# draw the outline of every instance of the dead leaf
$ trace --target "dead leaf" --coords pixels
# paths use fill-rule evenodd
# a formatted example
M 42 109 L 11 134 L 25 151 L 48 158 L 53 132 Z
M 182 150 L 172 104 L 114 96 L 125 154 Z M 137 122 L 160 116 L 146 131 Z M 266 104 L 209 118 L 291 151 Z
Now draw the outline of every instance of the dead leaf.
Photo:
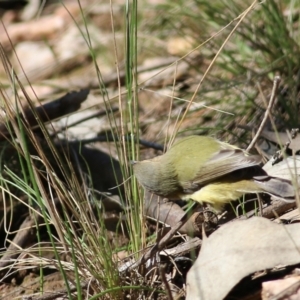
M 266 219 L 257 217 L 246 220 L 240 220 L 228 223 L 212 234 L 209 238 L 205 238 L 199 255 L 195 263 L 188 273 L 187 278 L 187 300 L 198 299 L 218 300 L 224 298 L 236 284 L 245 277 L 255 272 L 266 269 L 273 268 L 277 266 L 293 265 L 300 262 L 300 224 L 284 225 L 280 224 L 276 224 Z
M 262 299 L 265 300 L 270 300 L 274 299 L 275 296 L 277 300 L 278 299 L 299 299 L 300 293 L 300 279 L 299 275 L 294 277 L 285 278 L 283 279 L 270 281 L 262 283 Z M 292 297 L 296 297 L 297 298 L 292 298 Z
M 295 155 L 297 156 L 292 156 L 288 157 L 282 161 L 277 163 L 273 165 L 272 164 L 271 160 L 266 163 L 263 168 L 268 174 L 270 176 L 284 179 L 293 181 L 297 179 L 298 185 L 300 185 L 300 155 Z
M 268 140 L 272 142 L 282 146 L 286 144 L 288 142 L 290 142 L 288 148 L 296 152 L 300 150 L 300 134 L 298 134 L 294 137 L 296 138 L 291 139 L 290 134 L 289 134 L 286 132 L 276 132 L 265 130 L 263 130 L 261 134 L 261 137 L 263 137 Z

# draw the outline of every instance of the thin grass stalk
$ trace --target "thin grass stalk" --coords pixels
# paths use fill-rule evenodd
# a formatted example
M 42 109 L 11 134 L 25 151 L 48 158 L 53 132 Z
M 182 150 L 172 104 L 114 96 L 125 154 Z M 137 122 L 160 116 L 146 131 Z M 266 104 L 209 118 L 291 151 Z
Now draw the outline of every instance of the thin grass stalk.
M 126 60 L 125 64 L 126 70 L 127 104 L 127 108 L 125 111 L 124 121 L 129 123 L 128 129 L 127 129 L 130 135 L 130 141 L 127 147 L 127 156 L 129 160 L 136 160 L 138 157 L 138 148 L 135 142 L 139 139 L 138 132 L 138 100 L 137 65 L 137 4 L 138 6 L 137 0 L 126 1 L 126 8 L 125 12 L 126 16 Z M 136 252 L 143 248 L 145 244 L 144 230 L 141 225 L 143 222 L 143 203 L 139 194 L 136 179 L 132 177 L 131 184 L 127 185 L 128 190 L 127 191 L 128 202 L 132 207 L 128 215 L 130 238 L 134 252 Z M 130 171 L 130 175 L 132 176 L 132 171 Z
M 14 133 L 16 134 L 21 144 L 23 154 L 26 162 L 26 167 L 23 163 L 23 157 L 19 157 L 25 179 L 28 170 L 29 174 L 29 179 L 25 181 L 33 184 L 34 193 L 39 207 L 42 213 L 49 235 L 59 267 L 64 278 L 69 295 L 71 297 L 70 289 L 68 280 L 60 260 L 51 232 L 49 220 L 47 216 L 48 211 L 52 217 L 51 218 L 55 225 L 58 233 L 62 232 L 61 231 L 58 220 L 60 216 L 56 216 L 55 209 L 53 212 L 53 206 L 47 200 L 46 194 L 40 180 L 40 176 L 36 169 L 31 157 L 30 156 L 26 137 L 29 137 L 30 142 L 35 146 L 37 151 L 40 155 L 50 171 L 50 175 L 52 172 L 51 168 L 42 148 L 40 146 L 30 129 L 30 126 L 26 125 L 26 134 L 24 125 L 22 123 L 27 121 L 25 119 L 21 120 L 18 109 L 20 107 L 18 103 L 19 101 L 18 95 L 15 92 L 16 98 L 16 106 L 17 110 L 15 114 L 12 111 L 10 105 L 6 101 L 7 114 L 13 127 L 13 131 L 11 135 L 12 139 L 14 139 Z M 2 57 L 8 70 L 11 68 L 11 75 L 10 77 L 14 91 L 17 83 L 20 86 L 29 105 L 32 109 L 32 112 L 35 113 L 34 106 L 25 92 L 23 87 L 14 74 L 13 70 L 7 61 L 5 55 Z M 36 114 L 36 119 L 38 120 L 40 127 L 48 138 L 48 141 L 50 141 L 48 133 L 43 124 L 39 120 L 38 116 Z M 43 269 L 40 267 L 41 292 L 43 292 Z M 62 244 L 65 244 L 63 235 L 60 235 Z M 38 239 L 38 245 L 40 245 L 39 231 L 37 231 Z M 50 147 L 54 148 L 52 143 L 47 143 Z M 29 206 L 33 207 L 32 202 L 29 202 Z M 18 115 L 15 121 L 14 115 Z M 40 192 L 44 193 L 42 198 Z M 51 153 L 56 153 L 55 150 Z M 46 205 L 47 206 L 47 213 L 46 211 Z M 65 178 L 69 178 L 66 175 Z M 37 228 L 38 224 L 36 224 Z

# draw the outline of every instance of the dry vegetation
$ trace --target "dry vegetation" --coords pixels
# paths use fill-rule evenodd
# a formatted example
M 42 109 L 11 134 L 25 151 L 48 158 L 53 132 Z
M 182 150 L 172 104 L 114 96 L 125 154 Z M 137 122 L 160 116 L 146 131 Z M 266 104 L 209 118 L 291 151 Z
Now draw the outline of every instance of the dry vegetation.
M 300 244 L 297 201 L 288 203 L 262 197 L 259 206 L 255 200 L 244 204 L 248 197 L 225 207 L 225 213 L 217 216 L 212 212 L 196 211 L 186 220 L 186 204 L 181 202 L 167 202 L 141 190 L 132 175 L 130 161 L 160 155 L 172 138 L 194 134 L 211 135 L 244 148 L 248 146 L 259 127 L 267 108 L 276 74 L 282 79 L 274 94 L 275 101 L 254 149 L 267 160 L 281 147 L 291 157 L 271 168 L 274 176 L 290 176 L 289 162 L 298 176 L 300 169 L 297 153 L 300 149 L 299 135 L 290 136 L 291 129 L 299 128 L 300 1 L 218 1 L 149 0 L 140 2 L 55 0 L 37 1 L 0 0 L 0 57 L 1 132 L 0 139 L 0 299 L 223 299 L 299 299 L 300 278 L 297 272 L 300 262 L 299 250 Z M 175 235 L 166 241 L 166 237 L 171 225 Z M 283 226 L 279 220 L 292 224 Z

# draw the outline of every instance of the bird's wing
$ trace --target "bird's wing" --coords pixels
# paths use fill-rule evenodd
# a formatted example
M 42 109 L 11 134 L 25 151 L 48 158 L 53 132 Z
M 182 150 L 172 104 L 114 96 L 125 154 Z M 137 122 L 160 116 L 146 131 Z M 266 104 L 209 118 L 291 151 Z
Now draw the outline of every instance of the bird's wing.
M 192 182 L 183 183 L 183 188 L 186 190 L 194 190 L 199 189 L 199 187 L 203 186 L 213 181 L 215 181 L 219 178 L 227 174 L 229 174 L 235 171 L 255 166 L 258 166 L 261 161 L 261 157 L 257 155 L 247 155 L 243 150 L 235 148 L 230 149 L 222 149 L 206 162 L 203 166 L 197 173 L 195 177 Z

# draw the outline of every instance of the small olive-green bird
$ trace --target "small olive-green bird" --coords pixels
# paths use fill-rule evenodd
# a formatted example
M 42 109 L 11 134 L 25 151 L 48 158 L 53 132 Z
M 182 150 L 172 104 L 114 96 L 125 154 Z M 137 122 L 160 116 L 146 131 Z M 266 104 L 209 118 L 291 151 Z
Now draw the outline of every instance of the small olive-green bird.
M 224 204 L 239 198 L 244 194 L 249 193 L 266 193 L 276 198 L 287 201 L 294 201 L 295 197 L 295 190 L 291 181 L 270 176 L 261 168 L 261 158 L 256 155 L 251 155 L 244 151 L 236 147 L 210 137 L 198 136 L 189 136 L 178 141 L 164 154 L 151 159 L 133 163 L 134 174 L 142 186 L 154 194 L 171 199 L 193 200 L 201 203 L 205 202 L 210 204 L 217 209 L 221 209 Z

